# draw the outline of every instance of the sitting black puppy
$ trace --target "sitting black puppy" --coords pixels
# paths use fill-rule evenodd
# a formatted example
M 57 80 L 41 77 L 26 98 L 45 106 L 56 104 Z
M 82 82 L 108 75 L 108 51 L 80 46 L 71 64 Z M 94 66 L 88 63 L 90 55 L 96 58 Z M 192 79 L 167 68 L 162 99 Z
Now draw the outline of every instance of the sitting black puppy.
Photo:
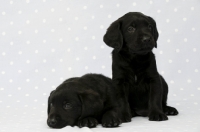
M 56 128 L 60 128 L 64 127 L 68 125 L 72 126 L 76 125 L 80 127 L 91 127 L 89 128 L 95 127 L 98 123 L 102 123 L 103 127 L 117 127 L 121 122 L 125 122 L 127 120 L 123 117 L 122 112 L 124 108 L 124 104 L 120 103 L 119 99 L 118 99 L 116 91 L 112 85 L 111 79 L 99 74 L 86 74 L 85 76 L 72 78 L 66 80 L 53 91 L 51 93 L 48 100 L 48 116 L 47 123 L 49 127 Z
M 124 94 L 124 100 L 128 101 L 132 112 L 133 117 L 137 115 L 144 116 L 148 116 L 150 121 L 159 121 L 166 120 L 169 118 L 165 115 L 177 115 L 178 111 L 174 108 L 167 105 L 167 100 L 168 88 L 167 84 L 161 75 L 157 72 L 156 62 L 154 54 L 152 53 L 152 49 L 157 46 L 158 33 L 155 21 L 150 17 L 138 12 L 131 12 L 126 14 L 111 24 L 104 36 L 104 41 L 106 44 L 114 49 L 112 53 L 112 81 L 114 86 Z

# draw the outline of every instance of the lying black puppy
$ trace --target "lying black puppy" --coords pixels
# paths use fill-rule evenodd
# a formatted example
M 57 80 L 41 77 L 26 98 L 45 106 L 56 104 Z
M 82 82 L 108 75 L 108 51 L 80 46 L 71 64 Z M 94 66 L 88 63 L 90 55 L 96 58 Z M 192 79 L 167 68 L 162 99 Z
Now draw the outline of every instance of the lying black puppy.
M 47 123 L 49 127 L 56 128 L 60 128 L 64 127 L 68 125 L 72 126 L 76 125 L 80 127 L 85 127 L 83 126 L 91 127 L 95 127 L 98 123 L 102 123 L 103 127 L 117 127 L 122 122 L 126 121 L 122 112 L 124 108 L 124 104 L 120 103 L 117 96 L 116 91 L 112 85 L 111 79 L 99 74 L 86 74 L 85 76 L 72 78 L 66 80 L 53 91 L 51 93 L 48 100 L 48 116 Z
M 157 48 L 158 31 L 157 30 L 155 21 L 150 17 L 138 12 L 131 12 L 126 14 L 111 24 L 104 36 L 104 42 L 109 46 L 113 48 L 112 57 L 113 60 L 112 65 L 112 75 L 113 73 L 112 81 L 115 87 L 121 90 L 125 97 L 124 98 L 129 102 L 132 112 L 133 116 L 139 115 L 144 116 L 148 116 L 150 121 L 160 121 L 169 119 L 166 115 L 176 115 L 179 113 L 175 108 L 167 106 L 167 102 L 168 86 L 163 77 L 159 74 L 157 70 L 155 57 L 151 50 L 155 47 Z

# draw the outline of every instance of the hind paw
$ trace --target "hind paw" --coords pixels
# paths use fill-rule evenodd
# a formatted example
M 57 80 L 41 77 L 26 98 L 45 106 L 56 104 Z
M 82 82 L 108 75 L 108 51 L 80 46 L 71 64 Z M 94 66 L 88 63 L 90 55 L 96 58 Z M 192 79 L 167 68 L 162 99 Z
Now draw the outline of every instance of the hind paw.
M 167 107 L 163 107 L 165 108 L 163 109 L 165 114 L 168 115 L 178 115 L 178 112 L 176 108 L 168 106 L 165 106 Z

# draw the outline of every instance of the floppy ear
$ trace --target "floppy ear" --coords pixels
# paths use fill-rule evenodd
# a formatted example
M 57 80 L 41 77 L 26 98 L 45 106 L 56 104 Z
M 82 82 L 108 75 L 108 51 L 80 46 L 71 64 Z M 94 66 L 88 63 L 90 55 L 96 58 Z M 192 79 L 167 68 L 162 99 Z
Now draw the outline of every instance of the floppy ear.
M 158 33 L 156 23 L 154 19 L 148 16 L 148 20 L 149 18 L 151 25 L 152 23 L 153 29 L 153 33 L 155 44 L 155 48 L 157 48 L 157 42 L 159 34 Z
M 50 96 L 48 98 L 48 105 L 47 112 L 49 115 L 50 109 L 50 105 L 51 101 L 50 103 L 50 97 L 54 92 L 56 90 L 52 90 L 54 91 L 51 91 Z
M 109 28 L 108 28 L 106 33 L 103 38 L 104 42 L 109 46 L 119 51 L 122 47 L 123 43 L 123 37 L 121 33 L 120 27 L 121 23 L 120 25 L 120 21 L 119 19 L 117 20 L 111 24 Z
M 85 90 L 87 91 L 80 92 L 78 95 L 82 104 L 82 111 L 81 115 L 79 119 L 83 119 L 85 117 L 89 116 L 93 116 L 99 113 L 103 108 L 103 101 L 100 96 L 99 94 L 94 91 L 90 90 Z

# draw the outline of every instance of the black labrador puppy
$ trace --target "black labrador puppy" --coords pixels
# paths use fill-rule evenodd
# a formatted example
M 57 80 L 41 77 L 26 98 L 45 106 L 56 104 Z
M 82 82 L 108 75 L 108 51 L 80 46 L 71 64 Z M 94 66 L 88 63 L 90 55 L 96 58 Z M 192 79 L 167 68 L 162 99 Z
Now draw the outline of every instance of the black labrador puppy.
M 67 125 L 74 126 L 76 125 L 80 127 L 91 127 L 89 128 L 95 127 L 98 123 L 102 123 L 103 127 L 117 127 L 122 122 L 126 122 L 126 121 L 122 112 L 124 108 L 124 104 L 120 102 L 118 96 L 116 91 L 112 85 L 111 79 L 99 74 L 87 74 L 83 76 L 71 78 L 66 80 L 53 91 L 50 94 L 48 101 L 48 116 L 47 123 L 49 127 L 56 128 L 61 128 L 67 126 Z
M 163 77 L 159 74 L 157 70 L 155 57 L 152 51 L 153 47 L 157 48 L 158 33 L 155 21 L 150 17 L 138 12 L 131 12 L 126 14 L 111 24 L 104 36 L 104 42 L 115 50 L 112 51 L 112 81 L 114 86 L 118 89 L 120 89 L 126 101 L 128 101 L 132 112 L 132 116 L 138 116 L 136 115 L 144 116 L 148 116 L 150 121 L 161 121 L 169 119 L 166 115 L 177 115 L 178 111 L 173 107 L 167 106 L 167 102 L 168 86 Z

